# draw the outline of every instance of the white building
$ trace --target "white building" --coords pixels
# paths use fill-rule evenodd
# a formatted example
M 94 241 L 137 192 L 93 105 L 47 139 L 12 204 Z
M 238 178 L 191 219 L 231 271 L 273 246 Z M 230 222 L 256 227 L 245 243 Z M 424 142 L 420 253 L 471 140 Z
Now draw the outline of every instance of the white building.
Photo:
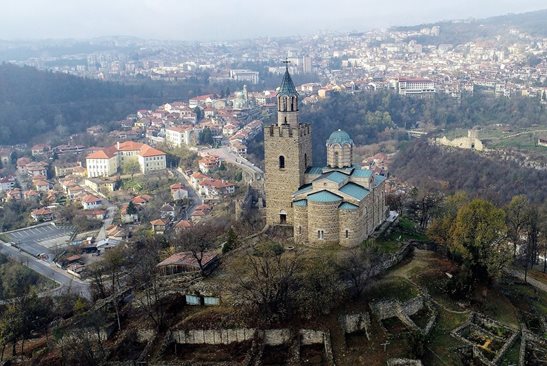
M 119 142 L 115 145 L 93 152 L 86 157 L 87 176 L 90 178 L 104 176 L 110 176 L 118 172 L 128 160 L 134 160 L 138 162 L 141 173 L 146 174 L 155 171 L 166 169 L 166 154 L 163 152 L 148 145 L 131 141 L 127 141 L 122 143 Z
M 174 127 L 169 127 L 165 129 L 165 140 L 167 144 L 173 147 L 180 147 L 183 145 L 190 145 L 192 141 L 193 131 L 193 126 L 172 126 Z
M 249 82 L 253 84 L 258 84 L 259 80 L 259 72 L 243 69 L 234 69 L 230 70 L 230 79 L 232 79 L 238 81 L 242 81 Z
M 414 78 L 400 78 L 398 81 L 398 93 L 401 95 L 417 95 L 432 94 L 436 92 L 434 82 L 428 79 Z

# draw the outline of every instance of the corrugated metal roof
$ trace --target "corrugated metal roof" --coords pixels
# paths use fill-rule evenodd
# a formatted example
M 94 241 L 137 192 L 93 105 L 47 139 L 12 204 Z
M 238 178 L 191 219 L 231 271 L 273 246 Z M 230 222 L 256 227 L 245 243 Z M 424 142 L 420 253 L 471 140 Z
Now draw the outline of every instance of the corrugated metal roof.
M 359 201 L 363 199 L 369 194 L 369 190 L 357 184 L 353 183 L 350 182 L 342 187 L 340 191 L 355 198 Z
M 360 178 L 367 178 L 371 176 L 372 175 L 372 171 L 368 169 L 355 169 L 352 174 L 353 177 Z
M 307 205 L 307 201 L 306 199 L 302 199 L 302 200 L 295 201 L 293 202 L 293 206 L 302 207 L 306 207 Z
M 340 209 L 345 210 L 354 210 L 358 209 L 358 206 L 355 205 L 348 202 L 343 202 L 339 207 Z
M 374 184 L 375 188 L 377 186 L 381 183 L 386 180 L 386 177 L 380 175 L 376 175 L 374 178 Z
M 312 166 L 307 168 L 305 173 L 307 174 L 316 175 L 321 175 L 323 171 L 323 168 L 321 167 L 314 167 Z
M 330 202 L 335 202 L 340 201 L 343 199 L 341 197 L 332 193 L 328 191 L 322 191 L 315 193 L 311 194 L 308 196 L 308 200 L 314 202 L 321 202 L 325 203 Z
M 326 178 L 331 181 L 333 181 L 339 184 L 344 182 L 348 178 L 347 175 L 344 174 L 340 172 L 335 171 L 328 174 L 328 175 Z
M 309 192 L 312 190 L 312 184 L 307 184 L 302 186 L 301 186 L 298 191 L 294 192 L 293 195 L 298 195 Z

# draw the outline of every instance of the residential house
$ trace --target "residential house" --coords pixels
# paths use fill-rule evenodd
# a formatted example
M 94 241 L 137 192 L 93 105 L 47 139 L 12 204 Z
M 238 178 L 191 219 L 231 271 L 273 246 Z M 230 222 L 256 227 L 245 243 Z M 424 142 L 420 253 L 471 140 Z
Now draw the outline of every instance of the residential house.
M 188 145 L 192 144 L 193 140 L 194 132 L 194 127 L 189 125 L 183 125 L 181 126 L 174 126 L 165 128 L 165 140 L 168 145 L 172 147 L 180 147 L 184 145 L 188 146 Z
M 13 188 L 13 189 L 6 191 L 6 201 L 15 201 L 20 200 L 23 198 L 21 189 L 17 188 Z
M 203 174 L 200 172 L 194 172 L 190 177 L 190 182 L 195 189 L 199 189 L 199 184 L 202 180 L 206 179 L 210 179 L 207 175 Z
M 192 227 L 193 225 L 191 221 L 187 220 L 180 220 L 174 227 L 176 232 L 179 233 L 182 231 L 183 231 Z
M 139 217 L 138 212 L 133 213 L 128 215 L 127 210 L 128 206 L 129 205 L 125 204 L 121 207 L 120 211 L 121 219 L 122 224 L 132 224 L 139 221 Z
M 103 220 L 105 218 L 106 214 L 106 210 L 104 209 L 90 209 L 88 210 L 84 210 L 83 213 L 84 214 L 86 218 L 91 219 Z
M 170 275 L 180 273 L 200 272 L 200 267 L 198 262 L 191 252 L 178 252 L 160 262 L 157 266 L 161 273 L 165 275 Z M 203 253 L 201 262 L 204 272 L 210 272 L 219 264 L 219 254 L 213 251 Z
M 219 168 L 220 168 L 221 164 L 222 164 L 221 159 L 217 156 L 212 155 L 208 155 L 203 157 L 198 161 L 200 171 L 206 174 Z
M 31 162 L 27 164 L 26 164 L 25 168 L 27 174 L 33 177 L 38 176 L 42 176 L 47 177 L 47 168 L 48 164 L 43 162 Z
M 101 198 L 95 196 L 90 194 L 84 196 L 81 200 L 82 205 L 85 210 L 92 209 L 96 209 L 102 207 L 103 202 Z
M 160 208 L 160 216 L 162 219 L 166 219 L 171 220 L 175 218 L 176 214 L 175 207 L 170 204 L 166 203 Z
M 98 177 L 94 178 L 86 178 L 84 181 L 84 185 L 96 192 L 112 192 L 117 189 L 118 183 L 118 179 L 106 177 Z
M 202 205 L 197 206 L 192 214 L 191 218 L 192 222 L 197 223 L 203 220 L 210 213 L 212 209 L 211 206 L 210 206 L 206 204 L 202 204 Z
M 23 193 L 23 198 L 26 200 L 32 200 L 37 202 L 40 198 L 40 193 L 34 190 L 28 190 L 24 192 Z
M 41 208 L 35 209 L 31 211 L 31 218 L 37 222 L 50 221 L 53 219 L 53 213 L 51 209 L 47 207 L 45 207 Z
M 137 206 L 142 207 L 146 205 L 152 198 L 151 196 L 147 195 L 138 195 L 140 196 L 135 196 L 132 200 L 131 198 L 131 202 Z
M 40 156 L 44 155 L 50 151 L 51 149 L 50 145 L 46 144 L 36 144 L 38 145 L 34 145 L 31 149 L 32 156 Z
M 41 192 L 47 192 L 50 188 L 50 184 L 46 180 L 42 180 L 40 179 L 38 180 L 34 180 L 33 183 L 36 189 L 36 191 Z
M 56 177 L 62 177 L 73 174 L 80 175 L 84 172 L 85 172 L 85 168 L 83 167 L 81 162 L 75 162 L 73 163 L 62 163 L 54 164 L 54 172 Z
M 180 200 L 187 199 L 188 197 L 188 192 L 185 188 L 181 183 L 176 183 L 170 186 L 170 188 L 171 194 L 174 201 L 178 201 Z
M 154 234 L 164 234 L 168 223 L 169 222 L 165 219 L 157 219 L 150 222 Z
M 0 191 L 5 191 L 10 190 L 14 188 L 17 182 L 16 178 L 17 177 L 9 175 L 11 176 L 1 177 L 0 180 Z
M 107 237 L 113 239 L 122 241 L 128 238 L 128 231 L 124 228 L 120 226 L 116 225 L 112 225 L 107 228 L 106 233 Z
M 234 183 L 230 183 L 223 180 L 213 179 L 203 179 L 199 184 L 199 193 L 203 196 L 209 199 L 216 199 L 226 195 L 234 193 L 236 185 Z
M 22 158 L 18 158 L 16 162 L 17 171 L 21 174 L 27 174 L 26 166 L 32 162 L 30 158 L 26 157 L 20 157 Z

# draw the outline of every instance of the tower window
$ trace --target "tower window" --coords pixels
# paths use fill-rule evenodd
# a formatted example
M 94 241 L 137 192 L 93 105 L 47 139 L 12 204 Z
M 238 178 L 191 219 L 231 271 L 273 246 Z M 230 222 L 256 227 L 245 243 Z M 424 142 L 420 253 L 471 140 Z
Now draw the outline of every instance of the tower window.
M 302 227 L 300 226 L 299 225 L 298 230 L 299 234 L 302 234 Z
M 280 169 L 284 169 L 285 167 L 285 157 L 283 156 L 279 156 L 279 167 Z
M 323 230 L 319 230 L 317 231 L 318 237 L 318 239 L 323 240 L 324 238 L 324 232 Z
M 304 164 L 305 162 L 304 167 L 306 168 L 308 167 L 308 163 L 307 154 L 304 154 Z
M 345 232 L 345 238 L 349 238 L 349 230 L 346 229 Z

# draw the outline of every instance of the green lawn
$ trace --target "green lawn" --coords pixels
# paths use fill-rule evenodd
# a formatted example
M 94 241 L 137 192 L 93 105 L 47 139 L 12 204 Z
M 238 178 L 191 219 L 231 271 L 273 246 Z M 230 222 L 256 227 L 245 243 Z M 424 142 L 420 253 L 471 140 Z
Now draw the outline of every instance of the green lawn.
M 402 216 L 389 233 L 383 232 L 378 238 L 367 240 L 363 244 L 365 248 L 370 247 L 376 247 L 380 253 L 393 254 L 397 252 L 405 241 L 410 240 L 427 240 L 427 236 L 416 229 L 414 223 L 409 219 Z
M 432 330 L 430 334 L 430 341 L 428 345 L 428 351 L 423 359 L 424 365 L 440 366 L 449 365 L 462 365 L 458 355 L 455 349 L 463 344 L 449 334 L 452 330 L 465 322 L 468 316 L 467 314 L 458 314 L 450 313 L 444 310 L 440 309 L 436 325 Z
M 407 281 L 401 278 L 392 278 L 388 279 L 383 279 L 374 284 L 374 286 L 366 291 L 364 296 L 371 301 L 378 300 L 390 300 L 388 299 L 399 300 L 404 302 L 413 298 L 419 295 L 419 292 L 417 288 Z

